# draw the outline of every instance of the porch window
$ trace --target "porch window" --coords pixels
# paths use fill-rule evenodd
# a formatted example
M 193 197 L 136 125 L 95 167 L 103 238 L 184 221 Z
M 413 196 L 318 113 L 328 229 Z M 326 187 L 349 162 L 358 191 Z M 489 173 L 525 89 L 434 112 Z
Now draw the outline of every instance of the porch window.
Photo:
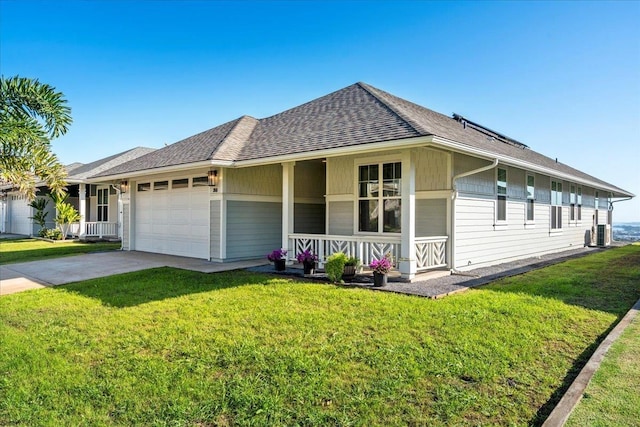
M 397 233 L 401 232 L 401 162 L 366 165 L 359 166 L 358 190 L 359 201 L 358 205 L 359 231 L 364 232 L 376 232 Z
M 97 190 L 97 222 L 104 222 L 108 221 L 108 209 L 109 189 L 105 188 L 101 188 Z
M 505 169 L 498 168 L 497 171 L 496 188 L 497 186 L 497 202 L 496 221 L 506 221 L 506 211 L 507 189 L 507 170 Z
M 527 190 L 526 213 L 526 221 L 534 221 L 535 199 L 535 177 L 532 175 L 527 175 Z
M 554 230 L 562 229 L 562 183 L 555 181 L 551 181 L 551 229 Z

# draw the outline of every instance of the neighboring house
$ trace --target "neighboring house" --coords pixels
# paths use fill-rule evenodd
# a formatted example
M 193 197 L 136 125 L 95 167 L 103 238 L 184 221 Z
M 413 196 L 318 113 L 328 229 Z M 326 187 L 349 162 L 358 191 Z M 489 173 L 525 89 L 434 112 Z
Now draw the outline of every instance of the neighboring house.
M 68 175 L 66 179 L 67 183 L 68 202 L 72 204 L 79 212 L 82 218 L 80 223 L 72 225 L 71 234 L 81 237 L 120 237 L 119 226 L 122 222 L 118 220 L 118 188 L 114 188 L 109 182 L 101 183 L 87 184 L 87 176 L 96 174 L 153 151 L 151 148 L 138 147 L 87 164 L 75 163 L 65 166 Z M 31 219 L 33 212 L 26 197 L 13 189 L 11 184 L 7 184 L 2 187 L 4 203 L 0 203 L 0 213 L 4 215 L 2 219 L 3 232 L 27 235 L 37 235 L 40 230 L 38 225 Z M 54 203 L 49 199 L 49 188 L 41 181 L 37 186 L 37 197 L 48 199 L 46 228 L 55 228 L 54 219 L 56 215 Z
M 286 247 L 292 260 L 298 252 L 310 248 L 322 258 L 338 250 L 360 257 L 364 263 L 392 252 L 402 275 L 408 278 L 430 268 L 466 269 L 583 246 L 591 241 L 591 234 L 598 224 L 611 224 L 610 202 L 615 198 L 633 197 L 631 193 L 538 153 L 512 139 L 458 116 L 448 117 L 360 82 L 302 105 L 264 119 L 244 116 L 94 175 L 89 182 L 109 182 L 123 187 L 123 245 L 125 249 L 188 256 L 222 262 L 263 256 L 275 248 Z

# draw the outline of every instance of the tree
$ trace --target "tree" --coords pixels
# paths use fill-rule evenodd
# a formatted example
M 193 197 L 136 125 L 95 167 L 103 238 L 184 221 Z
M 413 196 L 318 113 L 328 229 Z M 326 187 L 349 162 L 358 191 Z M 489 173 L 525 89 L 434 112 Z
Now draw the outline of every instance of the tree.
M 55 204 L 57 213 L 55 220 L 62 234 L 62 240 L 65 240 L 70 230 L 72 224 L 80 221 L 81 216 L 75 208 L 71 204 L 67 202 L 69 195 L 65 193 L 61 195 L 50 194 Z
M 0 75 L 0 181 L 12 183 L 31 200 L 35 199 L 35 190 L 36 178 L 44 181 L 54 193 L 63 194 L 66 184 L 66 171 L 51 149 L 51 140 L 65 134 L 72 122 L 71 111 L 63 94 L 50 85 L 41 83 L 36 79 L 25 78 L 17 76 L 8 78 Z
M 43 233 L 46 233 L 46 221 L 48 214 L 46 208 L 48 204 L 48 200 L 44 198 L 36 198 L 28 204 L 35 210 L 34 215 L 30 218 L 40 227 L 39 234 L 42 238 Z

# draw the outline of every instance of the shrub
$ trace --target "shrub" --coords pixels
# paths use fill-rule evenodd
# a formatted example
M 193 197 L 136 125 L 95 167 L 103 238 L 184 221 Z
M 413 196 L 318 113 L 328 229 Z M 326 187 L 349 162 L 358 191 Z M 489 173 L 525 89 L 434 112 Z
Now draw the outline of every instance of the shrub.
M 39 233 L 40 237 L 46 238 L 52 240 L 61 240 L 62 238 L 62 233 L 60 229 L 56 228 L 50 229 L 45 228 L 41 229 Z
M 342 276 L 344 268 L 348 258 L 343 252 L 336 252 L 328 257 L 325 266 L 325 271 L 329 279 L 333 282 L 339 282 Z

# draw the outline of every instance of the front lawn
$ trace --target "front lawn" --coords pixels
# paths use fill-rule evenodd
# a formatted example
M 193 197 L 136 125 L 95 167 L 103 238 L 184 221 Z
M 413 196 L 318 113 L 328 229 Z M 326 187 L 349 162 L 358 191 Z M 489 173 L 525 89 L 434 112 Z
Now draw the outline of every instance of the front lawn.
M 0 297 L 0 420 L 0 425 L 385 425 L 528 425 L 541 423 L 605 334 L 640 296 L 640 247 L 628 246 L 599 253 L 438 300 L 320 284 L 303 283 L 244 272 L 205 274 L 167 268 L 149 270 Z
M 116 250 L 121 247 L 120 243 L 99 242 L 97 243 L 81 243 L 76 241 L 52 242 L 35 239 L 20 239 L 16 240 L 0 240 L 0 263 L 5 264 L 32 261 L 72 255 L 111 250 Z

